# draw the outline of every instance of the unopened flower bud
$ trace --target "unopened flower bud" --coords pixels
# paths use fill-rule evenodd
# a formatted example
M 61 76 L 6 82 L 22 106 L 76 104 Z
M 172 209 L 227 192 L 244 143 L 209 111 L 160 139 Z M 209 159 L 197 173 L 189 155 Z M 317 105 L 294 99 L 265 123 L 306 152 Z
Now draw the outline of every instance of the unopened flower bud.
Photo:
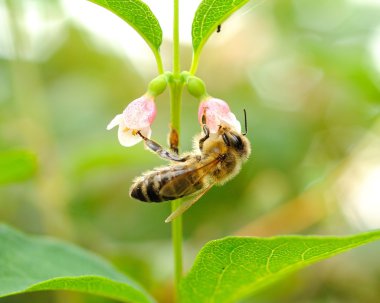
M 148 94 L 151 96 L 155 97 L 161 94 L 165 91 L 167 84 L 167 79 L 166 75 L 162 74 L 164 75 L 160 75 L 152 80 L 149 84 L 148 87 Z
M 198 99 L 204 99 L 207 95 L 206 87 L 204 81 L 199 78 L 194 76 L 191 76 L 187 78 L 187 86 L 189 93 Z

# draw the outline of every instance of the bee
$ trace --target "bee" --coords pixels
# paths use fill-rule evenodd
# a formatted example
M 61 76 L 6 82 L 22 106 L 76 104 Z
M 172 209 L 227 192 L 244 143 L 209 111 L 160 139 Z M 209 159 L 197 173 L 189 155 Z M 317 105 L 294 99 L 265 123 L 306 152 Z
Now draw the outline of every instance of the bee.
M 147 138 L 138 132 L 144 141 L 147 148 L 156 153 L 162 158 L 171 161 L 168 166 L 160 167 L 145 173 L 141 176 L 135 179 L 130 189 L 130 196 L 143 202 L 163 202 L 188 197 L 164 222 L 170 222 L 185 211 L 196 202 L 214 185 L 221 185 L 237 175 L 241 168 L 241 166 L 248 158 L 251 152 L 250 143 L 246 136 L 247 130 L 246 115 L 244 110 L 245 118 L 245 133 L 239 133 L 227 125 L 220 125 L 217 133 L 210 133 L 209 129 L 205 122 L 205 118 L 203 116 L 203 137 L 202 133 L 194 138 L 194 150 L 181 156 L 164 149 L 157 143 Z

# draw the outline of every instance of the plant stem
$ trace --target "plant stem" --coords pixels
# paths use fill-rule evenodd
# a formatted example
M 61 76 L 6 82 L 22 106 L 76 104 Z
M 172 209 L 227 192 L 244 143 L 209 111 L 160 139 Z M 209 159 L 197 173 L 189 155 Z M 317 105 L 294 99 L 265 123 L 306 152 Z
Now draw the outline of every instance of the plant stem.
M 174 259 L 174 276 L 175 298 L 175 302 L 179 302 L 179 286 L 182 276 L 182 215 L 172 221 L 172 239 Z M 172 205 L 172 211 L 175 211 L 179 207 L 181 203 L 181 198 L 172 202 L 171 207 Z
M 172 221 L 172 238 L 174 259 L 175 275 L 175 285 L 176 297 L 179 301 L 179 285 L 182 275 L 182 216 L 179 216 Z M 182 96 L 183 83 L 181 82 L 180 77 L 176 78 L 174 77 L 173 81 L 170 86 L 171 98 L 171 132 L 175 132 L 180 136 L 180 123 Z M 179 207 L 181 203 L 181 199 L 177 199 L 172 202 L 171 207 L 173 212 Z
M 196 72 L 198 67 L 199 59 L 199 52 L 197 52 L 193 53 L 193 54 L 190 70 L 189 69 L 190 74 L 194 75 Z
M 152 50 L 156 60 L 157 66 L 157 67 L 159 74 L 163 74 L 164 72 L 164 70 L 161 56 L 159 52 L 153 49 Z
M 179 0 L 174 0 L 173 5 L 173 78 L 170 84 L 171 107 L 171 135 L 176 134 L 179 139 L 180 131 L 180 121 L 181 111 L 182 95 L 183 83 L 181 82 L 180 71 L 180 55 L 179 32 Z M 180 299 L 179 294 L 179 286 L 182 275 L 182 216 L 179 216 L 172 221 L 172 240 L 174 260 L 174 276 L 175 298 L 175 302 L 179 302 Z M 179 199 L 172 202 L 171 207 L 173 213 L 181 204 L 181 200 Z M 174 147 L 178 150 L 178 146 Z
M 180 53 L 179 32 L 179 0 L 174 0 L 173 7 L 173 73 L 175 76 L 180 74 Z

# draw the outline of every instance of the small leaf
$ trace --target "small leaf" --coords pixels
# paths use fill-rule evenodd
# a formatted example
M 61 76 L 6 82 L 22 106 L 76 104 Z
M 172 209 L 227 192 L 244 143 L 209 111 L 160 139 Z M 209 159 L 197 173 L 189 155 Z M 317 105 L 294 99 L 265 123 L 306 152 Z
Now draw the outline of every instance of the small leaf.
M 157 19 L 153 13 L 150 9 L 148 5 L 143 2 L 139 0 L 88 0 L 99 5 L 103 7 L 116 14 L 134 28 L 148 44 L 155 54 L 157 54 L 159 50 L 160 46 L 162 42 L 162 31 L 159 23 Z
M 4 225 L 0 225 L 0 297 L 33 291 L 50 290 L 73 290 L 107 297 L 126 302 L 136 302 L 141 303 L 154 302 L 140 286 L 99 257 L 74 246 L 53 239 L 38 237 L 29 237 Z
M 229 237 L 207 243 L 197 257 L 194 265 L 189 273 L 183 280 L 181 284 L 181 296 L 184 302 L 195 302 L 199 303 L 208 302 L 222 303 L 227 302 L 234 302 L 275 281 L 293 271 L 361 245 L 380 239 L 380 231 L 373 231 L 352 236 L 340 237 L 294 236 L 285 236 L 269 238 Z
M 192 40 L 194 53 L 199 54 L 203 46 L 212 33 L 215 32 L 219 25 L 224 21 L 237 10 L 250 0 L 203 0 L 200 4 L 195 14 L 192 26 Z
M 36 170 L 36 159 L 35 155 L 29 152 L 25 151 L 7 151 L 3 152 L 0 152 L 0 184 L 22 181 L 32 177 Z

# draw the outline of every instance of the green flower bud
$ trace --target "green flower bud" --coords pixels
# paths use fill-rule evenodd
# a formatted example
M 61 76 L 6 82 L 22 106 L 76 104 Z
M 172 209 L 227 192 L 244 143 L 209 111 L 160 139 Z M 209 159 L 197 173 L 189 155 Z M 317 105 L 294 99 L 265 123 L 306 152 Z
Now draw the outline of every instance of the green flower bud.
M 189 93 L 198 99 L 204 99 L 207 95 L 206 87 L 204 81 L 197 77 L 193 76 L 189 76 L 187 79 L 187 86 Z
M 155 78 L 149 83 L 148 88 L 148 94 L 151 96 L 155 97 L 161 94 L 165 91 L 167 84 L 167 79 L 166 75 L 159 75 L 159 76 Z

